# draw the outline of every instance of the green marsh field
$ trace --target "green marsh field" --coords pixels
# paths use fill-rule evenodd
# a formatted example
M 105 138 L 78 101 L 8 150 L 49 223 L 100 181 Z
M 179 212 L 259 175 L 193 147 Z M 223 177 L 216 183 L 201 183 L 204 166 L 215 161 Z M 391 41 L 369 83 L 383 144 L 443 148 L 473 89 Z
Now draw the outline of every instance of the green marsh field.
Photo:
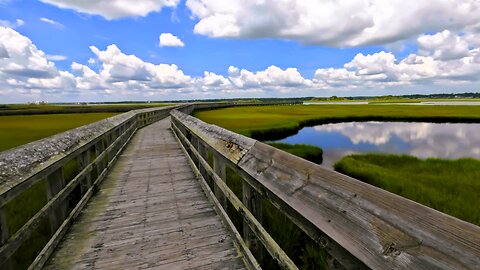
M 0 116 L 0 151 L 4 151 L 9 149 L 15 147 L 37 140 L 71 129 L 113 116 L 119 113 L 76 113 L 72 114 L 54 114 L 24 115 Z

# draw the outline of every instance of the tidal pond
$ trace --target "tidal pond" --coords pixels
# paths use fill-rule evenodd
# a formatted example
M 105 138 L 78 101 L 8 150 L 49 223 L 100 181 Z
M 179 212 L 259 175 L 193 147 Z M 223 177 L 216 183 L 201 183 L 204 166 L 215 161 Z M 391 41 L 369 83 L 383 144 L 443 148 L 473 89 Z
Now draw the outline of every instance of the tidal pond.
M 302 129 L 295 135 L 286 138 L 279 141 L 292 144 L 310 144 L 320 146 L 323 150 L 323 165 L 330 167 L 338 160 L 347 155 L 358 153 L 381 153 L 404 154 L 412 155 L 421 158 L 435 157 L 449 159 L 454 159 L 464 157 L 480 158 L 480 124 L 444 123 L 395 122 L 372 122 L 349 122 L 319 125 Z

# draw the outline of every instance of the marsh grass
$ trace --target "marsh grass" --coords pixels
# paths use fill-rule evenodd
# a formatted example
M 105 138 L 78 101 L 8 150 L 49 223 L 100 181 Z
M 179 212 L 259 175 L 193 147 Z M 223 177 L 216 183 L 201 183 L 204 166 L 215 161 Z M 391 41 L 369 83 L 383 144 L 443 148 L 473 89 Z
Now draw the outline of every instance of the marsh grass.
M 85 113 L 83 114 L 57 114 L 35 115 L 1 116 L 0 117 L 0 151 L 2 151 L 31 142 L 71 129 L 116 115 L 118 113 Z
M 480 225 L 480 207 L 479 203 L 480 185 L 480 160 L 466 159 L 448 160 L 431 158 L 424 160 L 415 157 L 404 155 L 369 154 L 345 156 L 334 165 L 335 170 L 365 182 L 399 195 L 476 225 Z
M 323 160 L 323 151 L 320 147 L 312 145 L 304 144 L 293 144 L 274 142 L 267 142 L 267 144 L 284 151 L 289 152 L 289 153 L 318 164 L 321 164 Z

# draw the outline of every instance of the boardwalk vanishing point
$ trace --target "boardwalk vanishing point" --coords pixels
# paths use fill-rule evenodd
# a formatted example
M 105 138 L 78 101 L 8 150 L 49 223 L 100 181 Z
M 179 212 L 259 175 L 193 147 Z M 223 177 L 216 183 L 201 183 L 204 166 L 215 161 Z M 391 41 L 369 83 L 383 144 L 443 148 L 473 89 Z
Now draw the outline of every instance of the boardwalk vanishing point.
M 231 238 L 203 191 L 186 158 L 170 129 L 170 118 L 168 117 L 138 131 L 118 160 L 115 166 L 101 185 L 98 192 L 90 201 L 46 265 L 44 269 L 207 269 L 245 269 Z

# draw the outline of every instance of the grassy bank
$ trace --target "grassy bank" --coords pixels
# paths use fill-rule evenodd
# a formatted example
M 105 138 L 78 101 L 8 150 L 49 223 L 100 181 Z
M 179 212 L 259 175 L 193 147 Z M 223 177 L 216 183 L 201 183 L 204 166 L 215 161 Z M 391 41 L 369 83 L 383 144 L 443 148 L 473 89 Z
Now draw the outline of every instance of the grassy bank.
M 480 106 L 419 106 L 397 105 L 295 105 L 279 106 L 235 107 L 206 111 L 195 112 L 194 116 L 208 123 L 215 124 L 238 133 L 261 140 L 276 140 L 295 134 L 300 128 L 317 124 L 350 121 L 368 121 L 372 120 L 383 121 L 416 121 L 439 122 L 480 122 Z
M 37 140 L 77 127 L 116 115 L 118 113 L 84 113 L 82 114 L 54 114 L 30 115 L 0 116 L 0 151 L 2 151 L 31 142 Z
M 353 155 L 345 157 L 335 164 L 335 170 L 394 193 L 474 224 L 480 225 L 480 207 L 478 203 L 478 197 L 480 193 L 480 161 L 472 159 L 444 160 L 440 159 L 430 159 L 422 160 L 412 156 L 400 155 L 366 154 L 362 155 Z
M 318 164 L 321 164 L 323 160 L 323 151 L 320 147 L 312 145 L 302 144 L 292 144 L 272 142 L 269 142 L 268 144 L 279 149 L 302 158 Z

